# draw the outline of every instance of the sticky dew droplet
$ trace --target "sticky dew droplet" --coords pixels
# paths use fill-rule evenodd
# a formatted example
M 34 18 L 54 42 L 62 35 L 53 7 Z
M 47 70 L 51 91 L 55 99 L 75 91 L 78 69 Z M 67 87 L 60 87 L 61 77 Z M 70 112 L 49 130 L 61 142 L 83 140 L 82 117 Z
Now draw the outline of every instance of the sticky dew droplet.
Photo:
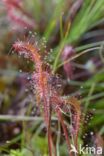
M 19 72 L 22 73 L 22 69 L 20 69 Z

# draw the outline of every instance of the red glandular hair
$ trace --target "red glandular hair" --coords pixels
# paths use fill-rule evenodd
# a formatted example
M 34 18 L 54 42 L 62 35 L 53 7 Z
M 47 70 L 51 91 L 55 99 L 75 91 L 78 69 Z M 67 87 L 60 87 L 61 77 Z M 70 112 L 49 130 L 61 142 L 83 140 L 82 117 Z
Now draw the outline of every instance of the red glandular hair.
M 21 55 L 24 55 L 24 57 L 30 60 L 35 64 L 34 69 L 31 80 L 32 80 L 32 84 L 37 95 L 37 103 L 42 103 L 43 108 L 43 112 L 47 128 L 49 145 L 49 155 L 52 156 L 52 152 L 51 145 L 52 141 L 50 127 L 51 117 L 51 113 L 52 109 L 56 113 L 61 124 L 65 135 L 66 141 L 68 146 L 69 154 L 71 156 L 70 149 L 71 149 L 70 144 L 70 142 L 66 126 L 62 113 L 62 111 L 66 113 L 70 113 L 70 106 L 74 111 L 74 115 L 72 119 L 73 119 L 75 124 L 73 125 L 74 131 L 74 139 L 76 147 L 77 145 L 77 141 L 79 129 L 80 117 L 81 114 L 80 109 L 80 104 L 77 99 L 73 97 L 69 99 L 65 99 L 61 96 L 59 92 L 57 92 L 56 87 L 52 85 L 51 81 L 50 81 L 52 76 L 53 76 L 51 71 L 48 71 L 43 68 L 44 64 L 44 62 L 43 62 L 40 54 L 38 49 L 35 44 L 31 44 L 30 42 L 20 41 L 18 41 L 13 44 L 13 46 L 14 50 Z

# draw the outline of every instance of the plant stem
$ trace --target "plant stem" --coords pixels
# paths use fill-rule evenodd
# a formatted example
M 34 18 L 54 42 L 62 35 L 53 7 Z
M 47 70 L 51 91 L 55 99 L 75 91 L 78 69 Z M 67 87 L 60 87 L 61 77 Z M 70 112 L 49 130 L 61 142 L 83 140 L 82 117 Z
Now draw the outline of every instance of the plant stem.
M 63 120 L 62 114 L 59 108 L 56 109 L 56 110 L 58 114 L 58 117 L 61 123 L 65 136 L 68 148 L 69 154 L 69 156 L 72 156 L 71 152 L 70 154 L 71 147 L 68 134 L 66 127 L 64 123 L 64 118 Z

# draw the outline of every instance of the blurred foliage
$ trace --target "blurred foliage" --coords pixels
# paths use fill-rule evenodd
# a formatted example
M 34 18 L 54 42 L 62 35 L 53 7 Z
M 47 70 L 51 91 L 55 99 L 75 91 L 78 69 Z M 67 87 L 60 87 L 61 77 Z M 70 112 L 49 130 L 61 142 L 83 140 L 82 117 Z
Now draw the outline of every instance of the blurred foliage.
M 37 26 L 31 29 L 27 27 L 26 29 L 13 21 L 9 17 L 4 1 L 0 1 L 0 115 L 0 132 L 1 130 L 0 139 L 0 155 L 19 156 L 29 155 L 30 156 L 37 155 L 48 156 L 46 134 L 43 123 L 38 120 L 36 122 L 32 121 L 20 121 L 6 120 L 4 121 L 2 117 L 6 115 L 29 116 L 40 116 L 40 113 L 36 105 L 32 92 L 29 87 L 29 78 L 34 65 L 23 58 L 18 58 L 16 54 L 11 55 L 12 50 L 11 47 L 15 40 L 26 38 L 31 38 L 30 31 L 34 35 L 39 46 L 41 49 L 40 43 L 42 42 L 42 38 L 46 38 L 46 47 L 42 47 L 48 54 L 46 60 L 52 67 L 53 72 L 59 74 L 63 81 L 62 91 L 64 97 L 69 96 L 76 96 L 81 101 L 82 117 L 79 138 L 79 142 L 84 145 L 90 143 L 99 146 L 104 146 L 104 98 L 104 27 L 104 0 L 44 0 L 23 0 L 21 3 L 25 11 L 30 13 Z M 66 62 L 61 59 L 63 50 L 66 45 L 73 47 L 75 55 L 66 59 L 67 63 L 71 63 L 72 66 L 73 78 L 69 81 L 63 68 Z M 62 156 L 67 155 L 67 151 L 62 132 L 60 132 L 59 141 L 57 147 L 57 156 Z M 55 141 L 57 142 L 57 133 L 54 128 L 57 127 L 57 122 L 53 120 L 52 132 L 53 130 Z M 89 134 L 93 131 L 93 136 Z M 44 56 L 44 50 L 42 50 Z M 22 15 L 21 19 L 23 19 Z

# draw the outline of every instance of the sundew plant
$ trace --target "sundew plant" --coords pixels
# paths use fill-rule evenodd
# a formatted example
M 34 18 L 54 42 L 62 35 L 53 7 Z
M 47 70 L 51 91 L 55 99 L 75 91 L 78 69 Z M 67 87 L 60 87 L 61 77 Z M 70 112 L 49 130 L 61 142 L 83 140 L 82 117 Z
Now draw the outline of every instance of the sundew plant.
M 0 5 L 0 85 L 0 136 L 0 155 L 4 156 L 82 156 L 104 155 L 104 104 L 104 33 L 104 0 L 33 0 L 1 0 Z

